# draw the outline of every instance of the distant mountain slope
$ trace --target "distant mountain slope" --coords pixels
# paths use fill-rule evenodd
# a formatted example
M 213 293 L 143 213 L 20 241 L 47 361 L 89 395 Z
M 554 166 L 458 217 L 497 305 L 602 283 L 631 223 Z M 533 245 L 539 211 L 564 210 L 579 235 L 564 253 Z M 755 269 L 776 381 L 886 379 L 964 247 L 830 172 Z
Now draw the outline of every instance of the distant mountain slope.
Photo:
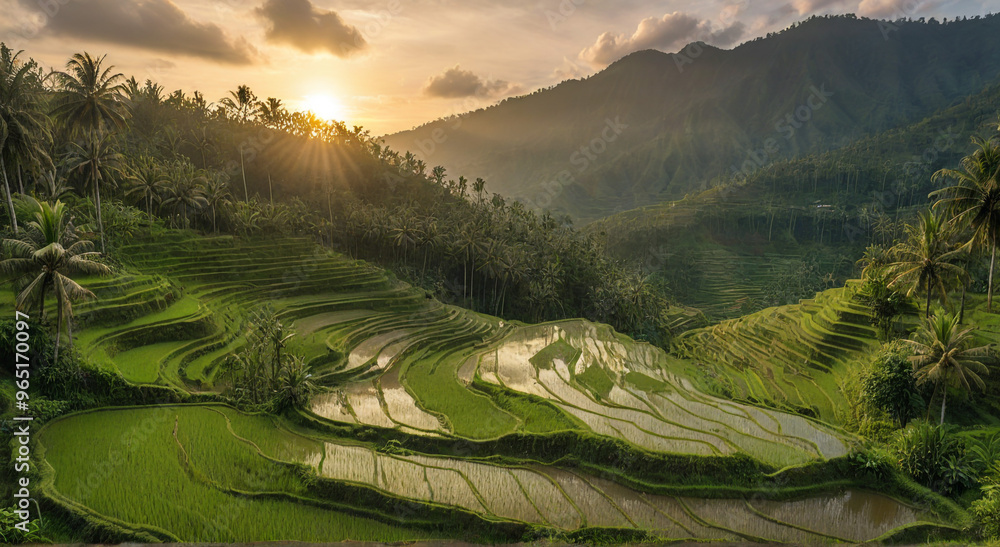
M 859 140 L 837 150 L 771 163 L 741 179 L 673 201 L 639 208 L 608 216 L 585 226 L 584 231 L 598 237 L 613 258 L 640 264 L 648 271 L 666 278 L 675 299 L 703 310 L 712 318 L 732 317 L 769 306 L 796 302 L 811 292 L 843 281 L 869 242 L 888 244 L 901 235 L 901 224 L 928 203 L 927 193 L 941 186 L 930 179 L 938 169 L 957 166 L 959 159 L 971 151 L 970 135 L 996 135 L 1000 105 L 1000 85 L 995 85 L 923 120 Z
M 489 189 L 532 205 L 569 213 L 581 220 L 590 220 L 618 211 L 678 198 L 736 170 L 845 145 L 861 137 L 913 122 L 984 88 L 1000 76 L 1000 16 L 945 23 L 900 22 L 891 24 L 845 16 L 811 19 L 785 31 L 726 51 L 703 45 L 701 54 L 679 67 L 674 56 L 652 50 L 630 54 L 589 79 L 572 81 L 453 119 L 441 120 L 385 138 L 392 149 L 413 151 L 430 165 L 444 165 L 451 176 L 484 177 Z

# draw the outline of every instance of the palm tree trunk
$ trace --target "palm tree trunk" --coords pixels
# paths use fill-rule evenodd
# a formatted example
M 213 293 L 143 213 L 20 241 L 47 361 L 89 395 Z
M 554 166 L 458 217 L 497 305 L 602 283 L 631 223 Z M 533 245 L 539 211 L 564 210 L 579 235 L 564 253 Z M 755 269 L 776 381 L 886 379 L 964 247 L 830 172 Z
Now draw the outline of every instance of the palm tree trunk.
M 929 277 L 926 283 L 926 289 L 927 293 L 926 302 L 925 317 L 930 317 L 929 313 L 929 309 L 931 302 L 931 283 Z
M 241 167 L 242 176 L 245 192 L 245 201 L 247 202 L 249 201 L 248 196 L 248 191 L 246 178 L 245 174 L 245 170 L 243 152 L 243 148 L 241 145 L 240 149 Z
M 11 190 L 9 184 L 4 160 L 1 154 L 0 157 L 0 169 L 3 173 L 3 175 L 6 193 L 7 203 L 11 219 L 13 230 L 16 236 L 18 233 L 18 228 L 17 221 L 12 199 Z
M 963 283 L 959 319 L 959 325 L 964 321 L 964 315 L 966 300 L 967 284 Z
M 993 276 L 995 259 L 996 249 L 996 243 L 994 242 L 991 252 L 991 257 L 989 273 L 988 278 L 988 287 L 987 310 L 989 312 L 991 312 L 992 302 L 993 282 L 992 284 Z
M 24 188 L 22 178 L 22 170 L 20 164 L 18 164 L 18 180 L 19 192 L 20 194 L 24 194 Z
M 58 364 L 58 359 L 60 343 L 60 338 L 63 316 L 63 308 L 61 298 L 57 298 L 57 320 L 55 338 L 54 354 L 53 359 L 53 364 Z M 59 294 L 58 289 L 57 291 L 57 297 Z
M 39 303 L 39 320 L 42 321 L 44 320 L 45 310 L 45 295 L 47 283 L 47 279 L 42 285 L 40 292 Z
M 213 234 L 217 233 L 216 224 L 216 207 L 213 203 L 212 208 L 212 222 Z
M 947 395 L 947 385 L 943 385 L 943 393 L 941 410 L 940 423 L 939 425 L 943 425 L 943 421 L 945 416 L 946 401 Z
M 95 178 L 94 182 L 94 186 L 97 210 L 98 224 L 101 240 L 101 250 L 102 254 L 105 254 L 105 242 L 103 225 L 101 207 L 101 203 L 99 189 L 99 178 Z

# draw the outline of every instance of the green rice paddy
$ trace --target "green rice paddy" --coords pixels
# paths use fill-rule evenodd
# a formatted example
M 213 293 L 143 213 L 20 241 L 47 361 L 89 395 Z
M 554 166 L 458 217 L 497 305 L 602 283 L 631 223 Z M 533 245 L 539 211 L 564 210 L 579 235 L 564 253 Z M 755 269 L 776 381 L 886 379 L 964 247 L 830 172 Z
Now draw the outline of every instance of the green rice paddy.
M 70 416 L 47 425 L 39 436 L 50 471 L 47 494 L 65 505 L 86 507 L 97 519 L 158 532 L 161 537 L 189 541 L 301 540 L 306 541 L 426 539 L 435 536 L 419 528 L 388 523 L 377 515 L 367 516 L 335 499 L 326 498 L 314 481 L 330 480 L 353 485 L 387 496 L 475 514 L 486 520 L 501 520 L 565 530 L 594 526 L 644 529 L 664 539 L 749 540 L 799 542 L 866 541 L 906 525 L 936 522 L 913 508 L 877 494 L 855 490 L 787 502 L 705 499 L 649 494 L 576 472 L 538 465 L 518 467 L 416 454 L 396 455 L 379 452 L 367 446 L 293 432 L 274 418 L 250 415 L 220 405 L 185 405 L 94 411 Z M 813 511 L 814 518 L 804 518 L 802 510 Z
M 789 502 L 686 498 L 645 493 L 574 470 L 534 464 L 514 465 L 409 452 L 391 453 L 330 432 L 353 427 L 427 439 L 485 441 L 521 434 L 539 436 L 565 432 L 609 438 L 644 451 L 690 456 L 748 455 L 773 469 L 844 456 L 855 439 L 835 427 L 839 380 L 850 357 L 867 352 L 873 337 L 864 315 L 842 290 L 823 293 L 813 300 L 686 333 L 673 354 L 615 333 L 610 327 L 579 320 L 533 325 L 514 324 L 442 304 L 364 264 L 321 249 L 304 238 L 248 242 L 228 237 L 203 237 L 176 231 L 125 250 L 131 272 L 109 279 L 82 280 L 100 299 L 78 306 L 77 347 L 88 360 L 137 384 L 158 384 L 209 396 L 225 390 L 224 359 L 244 344 L 241 318 L 259 304 L 269 303 L 296 334 L 288 346 L 305 356 L 314 379 L 324 388 L 302 414 L 315 428 L 217 405 L 109 409 L 71 416 L 49 424 L 39 438 L 51 473 L 47 495 L 60 504 L 98 520 L 165 539 L 187 541 L 337 540 L 396 541 L 456 536 L 421 519 L 442 510 L 488 527 L 506 523 L 568 531 L 597 526 L 646 530 L 662 538 L 804 542 L 870 539 L 931 518 L 890 498 L 854 490 Z M 346 501 L 332 494 L 338 487 L 366 500 L 405 500 L 425 509 L 393 516 L 368 503 Z M 790 507 L 819 508 L 833 516 L 804 524 Z M 718 386 L 705 383 L 706 369 L 741 403 L 718 396 Z M 788 411 L 810 407 L 815 419 Z

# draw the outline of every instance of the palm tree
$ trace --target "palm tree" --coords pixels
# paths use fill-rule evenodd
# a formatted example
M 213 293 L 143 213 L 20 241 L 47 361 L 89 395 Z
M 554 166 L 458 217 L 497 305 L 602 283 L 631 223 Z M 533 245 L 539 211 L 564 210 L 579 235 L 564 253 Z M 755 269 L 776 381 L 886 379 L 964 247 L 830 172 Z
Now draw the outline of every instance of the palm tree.
M 189 220 L 188 215 L 191 209 L 200 209 L 208 205 L 201 186 L 207 182 L 204 175 L 195 170 L 194 166 L 186 162 L 176 162 L 171 174 L 171 179 L 167 186 L 166 197 L 162 202 L 162 206 L 171 206 L 178 210 L 186 225 Z
M 935 290 L 939 291 L 943 303 L 947 299 L 947 286 L 954 280 L 969 277 L 963 268 L 954 263 L 964 251 L 960 249 L 953 249 L 951 244 L 952 232 L 947 224 L 937 215 L 930 211 L 920 213 L 919 224 L 907 226 L 908 239 L 896 245 L 893 250 L 898 260 L 892 264 L 893 278 L 889 286 L 909 285 L 907 297 L 924 287 L 927 294 L 925 316 L 930 317 L 929 311 L 932 295 Z
M 122 156 L 116 149 L 113 137 L 110 133 L 102 133 L 96 132 L 90 134 L 90 138 L 84 140 L 82 145 L 77 142 L 71 143 L 68 158 L 68 165 L 71 171 L 79 171 L 84 174 L 86 180 L 94 194 L 97 211 L 98 227 L 101 239 L 101 253 L 106 252 L 103 225 L 100 192 L 101 185 L 105 182 L 113 183 L 115 176 L 121 172 Z
M 288 112 L 284 107 L 281 100 L 270 96 L 266 101 L 258 102 L 256 112 L 259 118 L 265 125 L 274 129 L 280 129 L 285 123 L 288 116 Z
M 990 346 L 970 347 L 972 327 L 959 331 L 958 318 L 949 314 L 932 316 L 926 319 L 925 325 L 909 340 L 902 341 L 914 350 L 914 355 L 909 358 L 914 367 L 918 384 L 934 380 L 937 389 L 943 387 L 943 391 L 940 421 L 943 425 L 946 405 L 947 389 L 949 385 L 956 385 L 966 390 L 971 390 L 971 385 L 975 384 L 979 389 L 983 389 L 985 384 L 980 376 L 988 373 L 988 369 L 981 361 L 990 355 Z
M 202 161 L 202 169 L 207 169 L 207 161 L 206 152 L 215 149 L 215 141 L 210 135 L 206 126 L 202 125 L 196 130 L 192 130 L 190 137 L 185 141 L 189 144 L 193 146 L 199 151 Z
M 90 259 L 99 253 L 92 252 L 93 242 L 78 239 L 67 213 L 65 205 L 58 201 L 53 205 L 27 198 L 34 209 L 34 220 L 28 223 L 28 227 L 21 239 L 6 239 L 3 244 L 9 258 L 0 263 L 0 272 L 24 283 L 24 287 L 16 297 L 16 306 L 18 310 L 28 311 L 37 302 L 40 318 L 44 317 L 45 296 L 48 290 L 52 289 L 56 297 L 57 316 L 54 361 L 58 360 L 60 338 L 64 321 L 68 330 L 70 347 L 72 347 L 72 301 L 81 298 L 94 298 L 93 293 L 72 280 L 70 276 L 81 275 L 107 275 L 111 269 Z
M 151 157 L 141 157 L 135 166 L 130 169 L 128 181 L 130 186 L 126 193 L 127 196 L 141 197 L 145 203 L 147 215 L 152 227 L 153 217 L 151 212 L 153 200 L 159 200 L 169 181 L 161 168 Z
M 207 181 L 203 188 L 203 195 L 206 201 L 207 206 L 211 208 L 212 212 L 212 230 L 214 234 L 217 231 L 216 226 L 217 208 L 228 203 L 231 196 L 227 182 L 221 178 L 213 177 Z
M 34 70 L 36 65 L 33 61 L 21 62 L 17 59 L 21 52 L 14 53 L 5 45 L 0 42 L 0 171 L 3 177 L 7 204 L 14 233 L 18 235 L 18 228 L 8 176 L 8 165 L 21 167 L 26 163 L 39 163 L 48 162 L 48 157 L 45 153 L 45 143 L 50 139 L 49 118 L 43 114 L 40 101 L 40 83 Z
M 105 132 L 110 129 L 124 127 L 129 114 L 125 95 L 126 83 L 121 73 L 112 73 L 114 66 L 101 70 L 106 55 L 96 59 L 85 52 L 76 54 L 68 61 L 65 72 L 54 72 L 59 88 L 56 94 L 54 107 L 52 113 L 66 125 L 71 133 L 81 132 L 85 134 Z
M 277 383 L 278 403 L 280 408 L 290 407 L 295 408 L 305 406 L 317 389 L 317 385 L 311 380 L 312 374 L 308 373 L 308 368 L 301 356 L 295 355 L 290 355 L 283 367 Z
M 943 177 L 956 180 L 955 185 L 933 192 L 931 196 L 944 196 L 934 205 L 946 208 L 953 224 L 970 227 L 972 234 L 966 246 L 990 250 L 990 264 L 988 280 L 987 311 L 992 312 L 993 276 L 997 245 L 1000 241 L 1000 182 L 997 177 L 1000 172 L 1000 141 L 993 139 L 988 141 L 974 136 L 973 141 L 978 147 L 973 153 L 962 160 L 960 170 L 943 169 L 933 174 L 932 181 Z
M 52 202 L 59 201 L 64 197 L 72 193 L 72 188 L 67 182 L 65 176 L 58 174 L 56 169 L 52 169 L 46 172 L 43 172 L 39 175 L 35 190 L 42 199 Z
M 255 109 L 256 102 L 256 96 L 247 85 L 239 85 L 236 91 L 230 91 L 229 96 L 222 99 L 220 101 L 229 117 L 236 119 L 240 124 L 245 124 Z
M 407 252 L 408 248 L 415 245 L 419 237 L 420 227 L 416 218 L 409 209 L 404 209 L 398 217 L 391 230 L 395 246 L 402 247 L 403 253 L 403 262 L 405 263 L 407 259 Z

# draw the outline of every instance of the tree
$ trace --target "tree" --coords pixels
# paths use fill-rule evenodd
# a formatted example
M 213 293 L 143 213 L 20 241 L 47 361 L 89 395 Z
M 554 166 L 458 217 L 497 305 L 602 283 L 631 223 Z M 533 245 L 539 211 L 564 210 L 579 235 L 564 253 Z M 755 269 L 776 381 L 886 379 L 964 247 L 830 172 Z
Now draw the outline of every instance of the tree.
M 127 181 L 129 185 L 126 195 L 139 197 L 144 201 L 148 218 L 151 225 L 153 221 L 152 206 L 154 200 L 158 200 L 169 182 L 162 169 L 151 157 L 141 157 L 129 171 L 129 177 Z
M 95 58 L 85 52 L 76 54 L 68 61 L 65 72 L 54 72 L 58 87 L 52 112 L 55 117 L 63 122 L 72 134 L 81 133 L 85 134 L 102 133 L 115 128 L 119 129 L 124 127 L 129 116 L 129 112 L 125 98 L 126 84 L 122 73 L 112 73 L 113 66 L 102 70 L 102 65 L 106 56 Z
M 40 99 L 40 82 L 35 71 L 36 65 L 34 61 L 22 62 L 17 59 L 22 52 L 15 53 L 4 44 L 0 43 L 0 171 L 3 177 L 7 204 L 14 233 L 18 235 L 18 227 L 8 175 L 8 166 L 16 166 L 20 169 L 25 163 L 41 163 L 49 161 L 45 153 L 46 143 L 50 138 L 49 119 L 43 113 Z
M 922 384 L 932 380 L 935 384 L 935 390 L 943 388 L 940 423 L 944 420 L 946 406 L 947 388 L 952 385 L 970 392 L 972 385 L 984 390 L 985 384 L 980 375 L 988 374 L 988 368 L 981 362 L 991 354 L 989 345 L 970 348 L 972 327 L 959 331 L 958 318 L 946 313 L 926 318 L 925 325 L 914 334 L 912 339 L 902 341 L 915 352 L 909 359 L 914 366 L 917 384 Z
M 93 132 L 82 143 L 76 142 L 70 143 L 69 151 L 67 159 L 69 168 L 74 171 L 80 171 L 84 176 L 94 195 L 97 211 L 98 228 L 101 239 L 101 252 L 106 253 L 100 193 L 100 187 L 105 182 L 113 182 L 116 175 L 120 174 L 121 170 L 123 157 L 117 150 L 112 134 L 108 133 Z
M 893 278 L 887 265 L 877 266 L 873 263 L 869 263 L 864 270 L 862 278 L 862 285 L 858 293 L 858 299 L 867 305 L 871 312 L 871 322 L 876 328 L 881 339 L 888 339 L 892 332 L 895 319 L 904 311 L 906 303 L 905 296 L 890 285 Z
M 861 379 L 863 397 L 873 406 L 887 412 L 901 429 L 911 418 L 915 417 L 924 404 L 922 397 L 918 394 L 913 368 L 905 356 L 899 352 L 890 349 L 882 352 L 875 358 L 870 369 Z
M 289 114 L 283 105 L 281 100 L 270 96 L 266 101 L 257 102 L 256 112 L 259 119 L 267 126 L 274 129 L 281 129 L 286 122 Z
M 189 211 L 196 210 L 206 207 L 208 203 L 201 188 L 207 181 L 203 173 L 198 172 L 193 165 L 186 161 L 178 161 L 173 164 L 170 174 L 170 180 L 167 185 L 162 205 L 175 208 L 183 220 L 186 226 L 189 222 Z
M 221 173 L 219 175 L 208 179 L 203 188 L 203 195 L 207 206 L 211 208 L 212 214 L 212 229 L 213 233 L 217 232 L 217 208 L 229 203 L 230 194 L 227 181 L 222 178 L 225 175 Z
M 53 205 L 26 197 L 34 211 L 34 220 L 28 223 L 28 228 L 20 239 L 7 239 L 2 243 L 10 258 L 0 262 L 0 272 L 25 285 L 16 298 L 17 310 L 28 311 L 34 304 L 38 306 L 40 318 L 44 318 L 44 311 L 46 294 L 50 289 L 55 294 L 57 311 L 55 352 L 53 360 L 58 361 L 60 335 L 65 324 L 69 333 L 69 342 L 72 347 L 72 301 L 81 298 L 93 298 L 94 294 L 73 281 L 71 275 L 107 275 L 110 271 L 109 267 L 91 260 L 98 253 L 92 252 L 93 242 L 79 239 L 68 217 L 68 212 L 64 204 L 58 201 Z
M 959 169 L 942 169 L 933 175 L 932 180 L 943 178 L 953 179 L 957 184 L 931 193 L 932 197 L 942 196 L 933 206 L 945 208 L 951 218 L 951 222 L 960 226 L 967 226 L 972 234 L 966 246 L 970 248 L 990 249 L 990 265 L 988 279 L 987 310 L 992 312 L 993 276 L 997 245 L 1000 241 L 1000 182 L 997 177 L 1000 172 L 1000 143 L 997 139 L 987 140 L 974 136 L 973 141 L 977 148 L 972 154 L 962 159 Z
M 893 249 L 897 261 L 892 264 L 893 278 L 889 286 L 909 285 L 907 296 L 911 295 L 923 287 L 926 292 L 926 305 L 925 316 L 930 317 L 930 305 L 933 292 L 937 289 L 943 303 L 947 298 L 947 288 L 955 279 L 965 279 L 968 275 L 964 269 L 954 263 L 963 251 L 959 249 L 953 249 L 951 244 L 952 232 L 947 224 L 932 211 L 923 211 L 919 217 L 919 224 L 907 226 L 908 239 L 896 245 Z
M 242 124 L 246 123 L 255 109 L 257 104 L 257 98 L 247 85 L 239 85 L 236 91 L 229 91 L 229 96 L 221 99 L 220 102 L 224 108 L 228 116 Z

